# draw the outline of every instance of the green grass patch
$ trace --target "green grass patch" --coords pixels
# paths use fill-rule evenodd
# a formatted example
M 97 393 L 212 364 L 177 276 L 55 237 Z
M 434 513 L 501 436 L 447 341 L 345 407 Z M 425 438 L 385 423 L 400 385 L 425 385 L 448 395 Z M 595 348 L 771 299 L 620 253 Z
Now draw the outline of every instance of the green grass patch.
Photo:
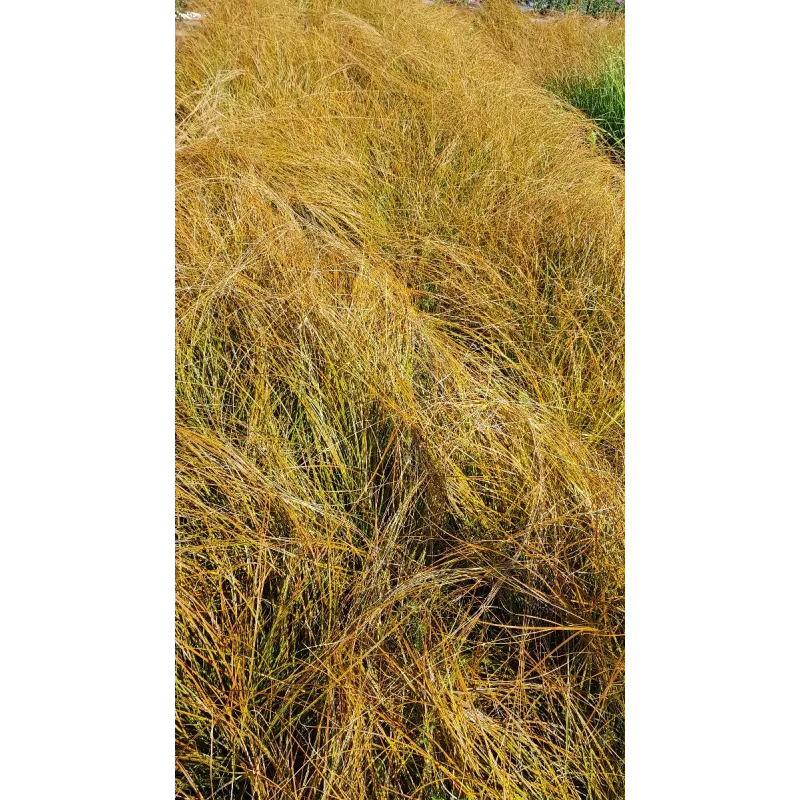
M 570 77 L 551 87 L 556 93 L 595 121 L 606 144 L 620 153 L 623 160 L 625 155 L 625 64 L 623 52 L 611 52 L 603 62 L 599 70 L 591 74 Z

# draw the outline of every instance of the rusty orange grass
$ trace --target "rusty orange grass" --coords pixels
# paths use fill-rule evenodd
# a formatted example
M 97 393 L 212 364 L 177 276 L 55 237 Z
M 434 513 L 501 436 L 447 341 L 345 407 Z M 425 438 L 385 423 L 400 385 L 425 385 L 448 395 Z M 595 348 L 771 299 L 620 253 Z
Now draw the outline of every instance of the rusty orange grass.
M 182 798 L 579 800 L 610 800 L 622 796 L 624 696 L 623 381 L 624 171 L 593 143 L 591 124 L 544 88 L 563 69 L 593 62 L 623 29 L 570 17 L 526 31 L 505 5 L 490 2 L 481 13 L 400 0 L 228 0 L 209 4 L 205 21 L 181 41 L 176 64 L 176 288 L 177 390 L 176 721 L 177 795 Z

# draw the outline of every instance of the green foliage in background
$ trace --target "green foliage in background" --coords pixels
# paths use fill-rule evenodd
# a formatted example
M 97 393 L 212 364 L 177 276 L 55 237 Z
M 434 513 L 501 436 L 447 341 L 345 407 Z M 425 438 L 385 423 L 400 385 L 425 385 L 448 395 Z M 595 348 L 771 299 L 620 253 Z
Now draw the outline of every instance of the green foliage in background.
M 592 15 L 624 13 L 624 1 L 619 3 L 614 0 L 523 0 L 518 4 L 539 11 L 551 10 L 556 11 L 562 11 L 575 10 Z

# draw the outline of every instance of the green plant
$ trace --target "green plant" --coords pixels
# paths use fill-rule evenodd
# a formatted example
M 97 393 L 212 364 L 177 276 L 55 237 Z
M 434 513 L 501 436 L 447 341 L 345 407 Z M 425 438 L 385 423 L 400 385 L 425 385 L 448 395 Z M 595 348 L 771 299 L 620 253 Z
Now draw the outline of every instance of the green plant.
M 518 4 L 539 11 L 573 11 L 594 15 L 607 15 L 624 14 L 625 7 L 624 2 L 617 2 L 617 0 L 517 0 Z
M 592 119 L 598 126 L 607 145 L 617 150 L 624 160 L 625 148 L 625 76 L 624 53 L 616 51 L 608 54 L 597 70 L 587 75 L 583 74 L 567 77 L 552 85 L 553 90 Z

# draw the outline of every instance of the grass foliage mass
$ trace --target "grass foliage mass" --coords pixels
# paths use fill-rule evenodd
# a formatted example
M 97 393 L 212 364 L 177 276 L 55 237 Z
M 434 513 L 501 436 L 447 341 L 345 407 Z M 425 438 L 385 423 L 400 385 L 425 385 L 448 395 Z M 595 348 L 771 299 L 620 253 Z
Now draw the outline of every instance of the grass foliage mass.
M 403 0 L 219 0 L 199 27 L 178 42 L 176 70 L 176 550 L 176 748 L 178 797 L 301 800 L 578 800 L 622 797 L 624 696 L 623 379 L 624 171 L 592 139 L 593 124 L 545 88 L 580 69 L 591 75 L 625 35 L 621 19 L 602 24 L 576 15 L 537 25 L 506 1 L 487 0 L 480 12 Z
M 607 145 L 616 149 L 624 160 L 625 146 L 625 76 L 624 53 L 612 50 L 594 74 L 578 73 L 561 81 L 553 89 L 570 103 L 584 112 L 597 124 Z

